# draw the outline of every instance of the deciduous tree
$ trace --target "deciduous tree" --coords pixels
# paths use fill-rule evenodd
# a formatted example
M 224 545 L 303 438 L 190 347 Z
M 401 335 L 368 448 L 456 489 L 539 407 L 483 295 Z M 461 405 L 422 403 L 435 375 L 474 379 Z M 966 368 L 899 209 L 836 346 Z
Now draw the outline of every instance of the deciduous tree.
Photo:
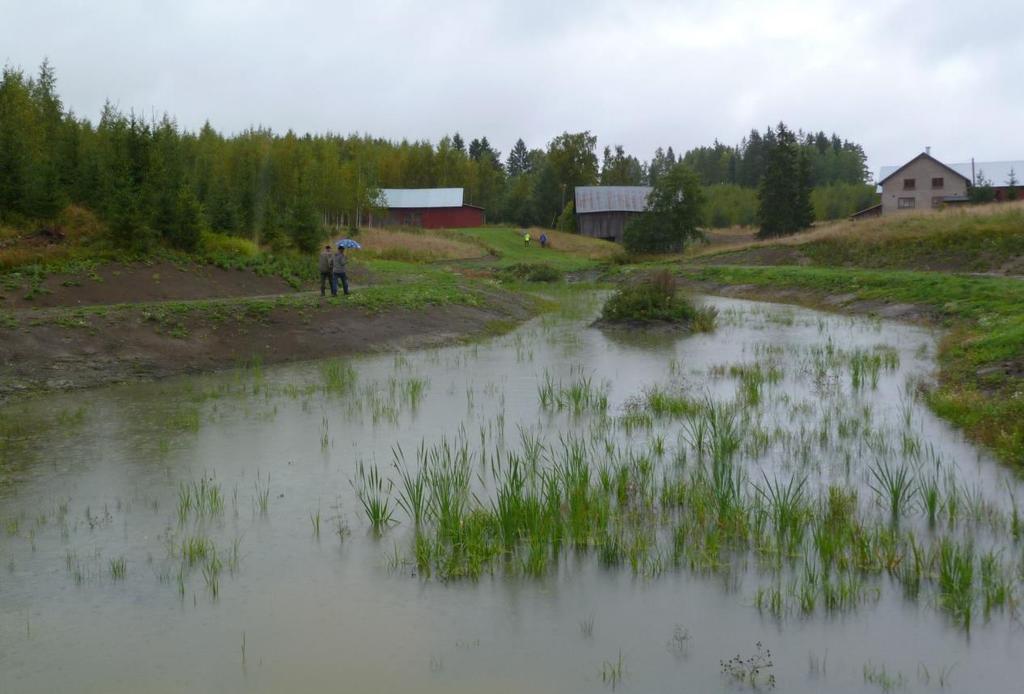
M 703 224 L 706 199 L 697 174 L 685 164 L 678 163 L 660 175 L 647 200 L 648 206 L 647 210 L 628 224 L 624 234 L 624 244 L 630 251 L 651 251 L 660 252 L 681 250 L 688 242 L 704 237 L 699 227 Z

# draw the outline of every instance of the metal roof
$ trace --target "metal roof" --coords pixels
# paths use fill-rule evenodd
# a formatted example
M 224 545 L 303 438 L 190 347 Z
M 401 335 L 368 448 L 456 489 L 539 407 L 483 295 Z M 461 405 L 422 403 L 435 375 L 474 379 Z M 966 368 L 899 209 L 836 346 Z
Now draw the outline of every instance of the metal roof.
M 1005 186 L 1012 168 L 1019 182 L 1024 179 L 1024 161 L 990 161 L 986 162 L 974 161 L 974 174 L 983 173 L 993 186 Z M 944 164 L 969 180 L 972 181 L 972 166 L 970 162 Z M 883 181 L 905 165 L 898 166 L 883 166 L 880 171 L 878 181 Z
M 426 188 L 422 189 L 381 189 L 384 206 L 391 209 L 414 208 L 446 208 L 463 206 L 463 188 Z
M 614 212 L 644 212 L 647 208 L 647 198 L 653 188 L 649 186 L 576 186 L 575 191 L 575 213 Z

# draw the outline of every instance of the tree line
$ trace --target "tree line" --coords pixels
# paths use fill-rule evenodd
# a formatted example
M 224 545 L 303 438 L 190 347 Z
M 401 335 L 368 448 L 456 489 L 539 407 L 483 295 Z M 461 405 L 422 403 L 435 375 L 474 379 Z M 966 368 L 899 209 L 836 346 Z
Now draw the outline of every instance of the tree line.
M 45 61 L 35 76 L 8 66 L 0 79 L 0 220 L 13 225 L 52 219 L 70 203 L 93 209 L 109 227 L 111 238 L 120 245 L 139 247 L 161 240 L 181 248 L 194 248 L 203 229 L 250 238 L 261 243 L 311 248 L 319 241 L 323 224 L 353 225 L 381 206 L 380 188 L 463 187 L 467 203 L 484 207 L 490 220 L 523 225 L 554 226 L 560 218 L 571 221 L 573 190 L 578 185 L 653 185 L 681 162 L 695 171 L 708 196 L 710 212 L 704 222 L 717 226 L 752 222 L 750 201 L 769 168 L 769 153 L 779 138 L 778 130 L 754 131 L 737 146 L 715 145 L 693 149 L 677 157 L 672 148 L 658 148 L 647 162 L 616 146 L 597 151 L 597 137 L 589 132 L 560 134 L 541 147 L 530 147 L 520 138 L 505 157 L 484 136 L 466 142 L 458 132 L 437 141 L 394 141 L 363 135 L 277 133 L 259 126 L 228 137 L 206 123 L 195 133 L 179 126 L 171 116 L 148 117 L 106 104 L 95 124 L 66 108 L 59 97 L 54 69 Z M 868 179 L 861 147 L 835 136 L 795 134 L 799 150 L 806 157 L 813 201 L 818 191 L 836 190 L 831 202 L 812 203 L 818 218 L 848 214 L 860 203 L 851 200 Z

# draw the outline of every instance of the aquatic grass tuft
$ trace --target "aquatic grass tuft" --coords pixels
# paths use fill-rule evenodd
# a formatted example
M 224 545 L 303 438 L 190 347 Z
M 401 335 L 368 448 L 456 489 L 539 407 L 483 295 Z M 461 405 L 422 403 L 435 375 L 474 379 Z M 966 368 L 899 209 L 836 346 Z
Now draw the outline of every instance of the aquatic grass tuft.
M 918 489 L 914 484 L 910 470 L 906 465 L 890 466 L 888 462 L 880 461 L 868 468 L 871 479 L 868 484 L 882 502 L 889 509 L 891 520 L 896 521 L 907 512 L 917 493 Z
M 969 543 L 962 545 L 947 537 L 942 537 L 939 548 L 939 600 L 941 607 L 945 610 L 962 626 L 967 630 L 970 626 L 974 600 L 974 549 Z
M 127 571 L 126 559 L 123 557 L 118 557 L 120 558 L 110 560 L 109 566 L 111 578 L 114 580 L 125 580 Z
M 270 477 L 269 472 L 265 482 L 258 471 L 257 481 L 254 483 L 255 495 L 254 499 L 256 507 L 261 515 L 267 515 L 269 509 L 270 487 Z
M 368 470 L 362 462 L 358 466 L 357 475 L 358 483 L 352 482 L 358 499 L 375 533 L 379 533 L 393 521 L 393 510 L 390 497 L 393 485 L 390 479 L 385 480 L 376 465 L 370 466 Z
M 321 512 L 319 508 L 314 512 L 310 512 L 310 517 L 312 528 L 313 536 L 319 540 L 320 535 L 321 517 Z
M 884 665 L 880 666 L 876 666 L 870 661 L 864 664 L 862 672 L 864 683 L 876 686 L 884 692 L 889 693 L 898 689 L 902 689 L 906 688 L 907 684 L 906 678 L 902 673 L 898 672 L 894 674 L 889 673 Z
M 197 482 L 182 483 L 179 487 L 178 502 L 178 517 L 180 523 L 185 523 L 192 512 L 200 517 L 211 516 L 222 513 L 224 508 L 224 498 L 219 485 L 204 477 Z
M 213 543 L 209 538 L 199 535 L 194 535 L 185 538 L 181 545 L 181 553 L 185 566 L 192 567 L 206 560 L 214 551 Z
M 590 376 L 578 374 L 566 385 L 559 381 L 555 382 L 549 373 L 545 372 L 543 381 L 538 388 L 538 394 L 542 408 L 551 411 L 568 411 L 575 416 L 579 416 L 585 413 L 605 413 L 608 408 L 608 396 L 609 384 L 595 384 Z
M 418 467 L 415 472 L 410 472 L 405 460 L 404 453 L 400 445 L 396 445 L 392 450 L 394 460 L 393 464 L 399 476 L 400 485 L 397 503 L 413 521 L 416 526 L 421 525 L 427 510 L 427 482 L 424 467 Z
M 616 659 L 603 661 L 601 669 L 601 678 L 604 683 L 614 690 L 621 684 L 625 675 L 625 667 L 624 656 L 620 648 Z
M 320 384 L 324 393 L 337 396 L 347 394 L 354 388 L 357 378 L 356 371 L 349 362 L 338 360 L 330 360 L 320 363 Z

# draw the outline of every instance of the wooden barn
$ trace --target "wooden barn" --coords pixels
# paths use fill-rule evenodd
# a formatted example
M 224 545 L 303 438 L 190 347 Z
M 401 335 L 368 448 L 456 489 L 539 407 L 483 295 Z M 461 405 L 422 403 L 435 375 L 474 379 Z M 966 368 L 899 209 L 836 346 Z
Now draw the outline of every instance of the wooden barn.
M 577 186 L 575 190 L 575 209 L 578 232 L 582 235 L 621 243 L 626 225 L 634 217 L 644 212 L 647 208 L 647 198 L 652 189 L 650 186 Z
M 464 204 L 464 188 L 433 188 L 429 189 L 382 189 L 381 193 L 383 205 L 386 209 L 385 215 L 370 218 L 370 226 L 410 226 L 428 229 L 478 227 L 485 223 L 484 209 L 476 206 Z

